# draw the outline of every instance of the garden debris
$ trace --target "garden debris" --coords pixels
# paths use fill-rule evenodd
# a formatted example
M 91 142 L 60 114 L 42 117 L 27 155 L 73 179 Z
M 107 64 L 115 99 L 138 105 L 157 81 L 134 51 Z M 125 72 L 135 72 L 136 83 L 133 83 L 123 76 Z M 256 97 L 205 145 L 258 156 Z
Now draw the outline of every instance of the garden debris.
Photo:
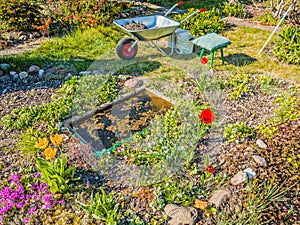
M 232 176 L 231 183 L 234 185 L 238 185 L 242 183 L 246 182 L 247 178 L 247 176 L 246 172 L 242 171 L 238 172 L 233 178 Z
M 253 158 L 255 162 L 261 166 L 265 166 L 266 168 L 267 164 L 267 163 L 266 159 L 258 155 L 252 155 Z
M 147 29 L 147 26 L 143 24 L 140 22 L 137 23 L 133 21 L 132 21 L 128 24 L 124 25 L 124 27 L 128 30 L 134 30 L 132 31 L 136 30 L 140 30 Z
M 247 175 L 249 179 L 251 179 L 256 176 L 256 172 L 251 168 L 246 168 L 244 171 Z
M 266 144 L 263 140 L 259 139 L 256 141 L 256 143 L 258 147 L 263 149 L 267 149 L 267 145 Z
M 195 208 L 197 208 L 203 210 L 208 206 L 208 202 L 199 200 L 200 199 L 195 199 Z
M 208 200 L 210 204 L 211 203 L 214 204 L 216 208 L 219 208 L 221 205 L 223 203 L 228 199 L 230 198 L 231 194 L 230 190 L 226 188 L 221 188 L 221 189 L 214 191 L 210 199 Z
M 173 204 L 168 204 L 164 209 L 166 215 L 171 218 L 168 222 L 169 225 L 176 225 L 181 224 L 190 225 L 194 225 L 197 219 L 198 213 L 196 209 L 192 207 L 188 207 L 180 206 Z

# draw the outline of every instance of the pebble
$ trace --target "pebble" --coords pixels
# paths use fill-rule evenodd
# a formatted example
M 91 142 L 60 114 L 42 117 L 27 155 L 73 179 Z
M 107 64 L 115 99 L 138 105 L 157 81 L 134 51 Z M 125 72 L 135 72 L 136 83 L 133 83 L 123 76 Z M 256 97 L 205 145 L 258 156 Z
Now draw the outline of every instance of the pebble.
M 19 75 L 17 73 L 13 75 L 13 80 L 18 80 L 19 79 Z
M 244 171 L 247 175 L 249 179 L 250 179 L 256 176 L 256 172 L 251 168 L 246 168 Z
M 80 72 L 79 73 L 80 76 L 85 76 L 91 74 L 91 71 L 82 71 Z
M 258 155 L 252 155 L 253 158 L 256 163 L 262 166 L 266 166 L 265 167 L 267 166 L 267 162 L 266 159 Z
M 43 78 L 43 77 L 45 70 L 44 69 L 40 69 L 38 72 L 38 74 L 39 78 Z
M 24 78 L 28 77 L 28 73 L 24 71 L 22 72 L 20 72 L 19 75 L 20 79 L 24 79 Z
M 238 185 L 242 183 L 246 182 L 247 178 L 247 176 L 246 172 L 242 171 L 239 171 L 237 174 L 232 177 L 231 182 L 233 185 Z
M 266 144 L 263 140 L 259 139 L 256 141 L 257 146 L 263 149 L 267 149 L 267 145 Z
M 229 197 L 230 199 L 231 194 L 230 190 L 226 188 L 222 188 L 213 192 L 211 198 L 207 201 L 210 203 L 214 204 L 216 208 L 219 208 L 223 202 L 227 200 Z
M 6 63 L 1 63 L 0 65 L 0 69 L 3 69 L 1 70 L 6 71 L 10 69 L 10 65 Z
M 194 225 L 197 219 L 198 215 L 198 213 L 196 209 L 192 207 L 188 207 L 180 206 L 173 204 L 167 204 L 164 209 L 165 213 L 170 219 L 168 222 L 169 225 L 176 225 L 181 224 Z
M 34 75 L 32 74 L 38 74 L 40 69 L 40 67 L 36 65 L 34 65 L 30 66 L 30 68 L 28 70 L 28 74 Z
M 18 73 L 14 71 L 10 71 L 9 75 L 10 74 L 12 76 L 16 75 Z
M 0 77 L 0 82 L 7 83 L 9 81 L 10 77 L 7 75 L 3 76 Z

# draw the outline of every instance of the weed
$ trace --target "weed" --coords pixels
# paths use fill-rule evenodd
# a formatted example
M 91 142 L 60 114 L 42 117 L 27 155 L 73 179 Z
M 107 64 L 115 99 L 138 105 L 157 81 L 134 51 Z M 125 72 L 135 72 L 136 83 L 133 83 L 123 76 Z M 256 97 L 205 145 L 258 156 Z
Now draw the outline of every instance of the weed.
M 103 222 L 108 225 L 115 225 L 120 224 L 121 216 L 119 209 L 120 203 L 116 200 L 115 195 L 113 191 L 108 194 L 105 193 L 104 189 L 101 189 L 101 194 L 97 193 L 96 192 L 95 198 L 93 194 L 90 197 L 90 203 L 91 204 L 87 205 L 80 203 L 79 204 L 83 209 L 88 211 L 94 218 Z
M 233 141 L 240 140 L 249 137 L 253 136 L 255 133 L 254 129 L 248 126 L 247 125 L 246 123 L 242 122 L 238 122 L 234 124 L 227 124 L 224 130 L 224 137 L 228 143 L 232 142 Z

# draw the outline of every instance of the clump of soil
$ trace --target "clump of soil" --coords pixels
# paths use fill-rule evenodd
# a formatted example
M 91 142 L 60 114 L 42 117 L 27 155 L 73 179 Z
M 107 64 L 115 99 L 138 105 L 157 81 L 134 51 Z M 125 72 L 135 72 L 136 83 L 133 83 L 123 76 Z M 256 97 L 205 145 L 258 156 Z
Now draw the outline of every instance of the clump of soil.
M 128 30 L 140 30 L 147 29 L 147 26 L 143 24 L 140 22 L 137 23 L 133 21 L 132 21 L 128 24 L 124 25 L 124 27 Z

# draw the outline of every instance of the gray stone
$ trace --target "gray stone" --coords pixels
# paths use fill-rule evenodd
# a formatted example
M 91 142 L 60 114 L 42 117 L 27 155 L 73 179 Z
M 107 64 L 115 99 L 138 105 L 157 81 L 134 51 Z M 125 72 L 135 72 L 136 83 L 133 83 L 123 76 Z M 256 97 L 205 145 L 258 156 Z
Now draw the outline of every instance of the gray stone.
M 265 167 L 267 166 L 267 162 L 266 159 L 258 155 L 252 155 L 253 158 L 256 163 L 262 166 L 266 166 Z
M 28 70 L 28 74 L 32 75 L 37 74 L 39 73 L 40 67 L 36 65 L 34 65 L 30 66 L 30 68 Z
M 251 168 L 247 168 L 245 169 L 244 170 L 244 171 L 247 175 L 249 179 L 251 179 L 256 176 L 256 172 Z
M 213 192 L 211 197 L 208 201 L 208 202 L 213 204 L 217 207 L 215 208 L 219 208 L 223 202 L 225 202 L 229 197 L 230 199 L 231 194 L 230 190 L 226 188 L 222 188 Z
M 13 75 L 13 80 L 18 80 L 19 79 L 19 75 L 16 73 L 17 74 Z
M 13 76 L 17 74 L 18 73 L 14 71 L 10 71 L 9 75 L 10 73 L 10 76 Z
M 6 63 L 2 63 L 1 65 L 0 63 L 0 69 L 2 69 L 4 71 L 8 71 L 10 69 L 10 65 Z
M 23 35 L 19 37 L 19 41 L 24 41 L 28 40 L 28 39 L 27 35 Z
M 168 222 L 169 225 L 177 225 L 181 224 L 190 225 L 194 225 L 197 220 L 198 214 L 197 210 L 195 208 L 191 207 L 178 206 L 174 204 L 167 204 L 164 209 L 165 213 L 170 219 Z
M 41 78 L 42 78 L 45 72 L 45 70 L 44 69 L 40 69 L 38 72 L 38 76 Z
M 125 80 L 124 87 L 125 88 L 137 88 L 142 86 L 143 85 L 143 81 L 140 80 L 136 78 L 132 78 L 130 79 L 126 81 Z
M 22 72 L 20 72 L 19 75 L 20 79 L 24 79 L 24 78 L 28 77 L 28 73 L 24 71 Z
M 79 73 L 80 76 L 85 76 L 91 74 L 91 71 L 82 71 L 80 72 Z
M 267 146 L 265 142 L 260 139 L 259 138 L 256 142 L 257 146 L 263 149 L 267 149 Z
M 1 76 L 0 79 L 0 83 L 7 83 L 8 82 L 10 78 L 9 75 L 4 75 L 6 76 Z
M 231 182 L 233 185 L 238 185 L 242 183 L 246 182 L 247 178 L 247 174 L 243 171 L 239 171 L 237 174 L 232 177 Z
M 104 74 L 105 73 L 101 70 L 95 70 L 91 73 L 94 74 L 98 74 L 96 75 L 100 74 Z
M 5 75 L 4 70 L 3 72 L 0 68 L 0 77 Z
M 40 38 L 41 36 L 42 35 L 38 32 L 33 32 L 33 34 L 32 34 L 34 38 Z
M 72 78 L 73 77 L 71 73 L 68 73 L 66 77 L 65 76 L 65 80 L 68 80 Z

